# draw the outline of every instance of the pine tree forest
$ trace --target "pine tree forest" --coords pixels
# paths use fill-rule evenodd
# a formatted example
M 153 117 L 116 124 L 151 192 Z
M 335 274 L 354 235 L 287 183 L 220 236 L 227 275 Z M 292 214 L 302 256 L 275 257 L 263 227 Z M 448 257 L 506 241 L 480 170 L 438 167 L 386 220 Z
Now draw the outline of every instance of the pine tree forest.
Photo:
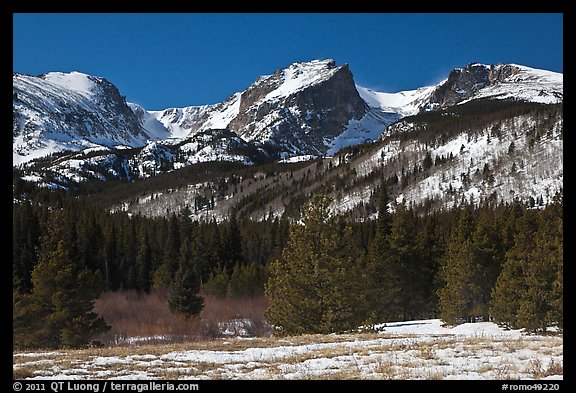
M 316 195 L 302 207 L 303 214 L 300 220 L 272 217 L 258 222 L 232 214 L 226 221 L 191 221 L 185 211 L 160 219 L 106 211 L 68 193 L 55 190 L 29 189 L 13 198 L 13 316 L 14 345 L 20 347 L 79 347 L 111 327 L 92 310 L 93 302 L 103 293 L 131 289 L 145 294 L 156 288 L 169 288 L 169 310 L 192 319 L 202 314 L 204 296 L 208 294 L 218 297 L 266 296 L 269 302 L 266 318 L 278 334 L 294 334 L 343 332 L 381 322 L 433 318 L 440 318 L 449 325 L 489 320 L 509 328 L 523 328 L 530 332 L 544 332 L 551 326 L 563 328 L 563 201 L 559 196 L 545 208 L 535 209 L 519 202 L 505 204 L 486 201 L 478 206 L 464 205 L 457 208 L 425 214 L 417 213 L 413 206 L 391 203 L 384 181 L 375 193 L 378 219 L 360 222 L 330 213 L 328 196 Z

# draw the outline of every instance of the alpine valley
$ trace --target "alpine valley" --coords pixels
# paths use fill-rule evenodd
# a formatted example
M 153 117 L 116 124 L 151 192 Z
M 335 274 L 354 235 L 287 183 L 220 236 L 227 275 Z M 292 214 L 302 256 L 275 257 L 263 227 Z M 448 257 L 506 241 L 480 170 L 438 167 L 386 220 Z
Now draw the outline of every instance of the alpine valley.
M 338 66 L 332 59 L 295 63 L 260 78 L 242 92 L 236 92 L 219 104 L 152 111 L 127 101 L 120 91 L 104 78 L 76 72 L 52 72 L 37 76 L 13 74 L 13 170 L 19 182 L 33 182 L 43 187 L 85 190 L 109 208 L 154 217 L 185 211 L 194 219 L 224 219 L 233 211 L 242 216 L 257 219 L 285 214 L 297 219 L 302 206 L 316 192 L 331 195 L 333 211 L 361 220 L 375 216 L 374 190 L 384 183 L 393 197 L 423 211 L 446 209 L 469 202 L 522 200 L 532 206 L 545 205 L 563 191 L 563 74 L 512 64 L 487 65 L 475 63 L 454 70 L 438 85 L 394 93 L 380 92 L 356 85 L 348 64 Z

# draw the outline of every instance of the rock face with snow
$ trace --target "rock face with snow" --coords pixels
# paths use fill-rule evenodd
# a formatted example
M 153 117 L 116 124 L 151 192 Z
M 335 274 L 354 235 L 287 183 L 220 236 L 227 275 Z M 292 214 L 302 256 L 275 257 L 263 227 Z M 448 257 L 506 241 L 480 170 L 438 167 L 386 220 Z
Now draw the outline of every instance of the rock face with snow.
M 543 103 L 557 103 L 563 100 L 563 74 L 516 65 L 484 65 L 475 63 L 452 71 L 446 80 L 435 86 L 394 93 L 378 92 L 356 85 L 348 65 L 337 66 L 333 60 L 327 59 L 292 64 L 269 75 L 260 77 L 243 92 L 237 92 L 219 104 L 149 111 L 135 104 L 127 103 L 116 87 L 104 79 L 76 72 L 66 73 L 55 72 L 35 77 L 19 74 L 13 75 L 13 164 L 22 168 L 34 168 L 31 174 L 38 175 L 40 171 L 50 171 L 70 180 L 79 181 L 93 177 L 104 179 L 109 176 L 122 178 L 147 177 L 196 163 L 218 160 L 242 162 L 248 165 L 262 162 L 301 156 L 313 157 L 336 154 L 341 148 L 378 139 L 391 124 L 407 116 L 462 104 L 478 99 L 509 99 Z M 58 158 L 49 158 L 54 152 Z
M 368 106 L 357 91 L 348 65 L 337 66 L 332 59 L 291 64 L 288 68 L 276 70 L 272 75 L 260 77 L 243 92 L 234 94 L 220 104 L 152 112 L 164 126 L 179 137 L 190 137 L 201 131 L 227 128 L 244 140 L 263 150 L 272 158 L 279 159 L 306 154 L 313 155 L 324 155 L 331 141 L 345 131 L 350 121 L 359 120 L 368 112 Z M 378 126 L 380 133 L 386 124 L 381 122 Z
M 248 141 L 253 141 L 262 146 L 273 156 L 280 158 L 305 154 L 323 155 L 326 151 L 326 141 L 330 141 L 343 132 L 350 120 L 362 118 L 368 108 L 357 92 L 352 75 L 347 65 L 337 67 L 333 59 L 306 63 L 296 63 L 285 69 L 276 71 L 273 75 L 261 78 L 241 95 L 238 115 L 228 124 L 230 129 Z
M 42 155 L 67 150 L 78 151 L 95 145 L 116 146 L 114 145 L 143 146 L 150 137 L 141 126 L 139 119 L 130 108 L 116 87 L 105 79 L 76 72 L 68 73 L 53 72 L 35 77 L 19 74 L 13 75 L 13 151 L 15 164 L 28 161 Z
M 484 98 L 499 99 L 516 99 L 534 102 L 547 103 L 557 103 L 563 100 L 563 79 L 562 74 L 555 73 L 512 64 L 488 65 L 473 63 L 463 68 L 457 68 L 450 72 L 448 79 L 437 86 L 429 96 L 428 101 L 422 108 L 428 110 L 450 106 L 474 99 Z

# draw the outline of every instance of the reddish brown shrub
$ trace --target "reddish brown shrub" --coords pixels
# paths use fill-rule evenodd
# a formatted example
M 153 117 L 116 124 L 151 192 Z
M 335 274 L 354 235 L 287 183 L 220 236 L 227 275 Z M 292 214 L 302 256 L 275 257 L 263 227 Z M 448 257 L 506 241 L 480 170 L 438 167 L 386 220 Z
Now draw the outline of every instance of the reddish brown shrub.
M 251 336 L 261 336 L 270 335 L 270 327 L 265 323 L 263 315 L 268 305 L 268 301 L 264 296 L 243 298 L 217 298 L 209 295 L 205 296 L 205 306 L 199 318 L 193 318 L 187 319 L 181 315 L 172 313 L 168 306 L 168 290 L 162 289 L 156 289 L 147 294 L 130 291 L 106 292 L 95 302 L 94 310 L 103 317 L 112 329 L 97 339 L 102 342 L 108 344 L 127 344 L 148 343 L 162 341 L 189 341 L 219 338 L 225 335 L 223 330 L 234 331 Z M 233 328 L 239 324 L 238 329 Z

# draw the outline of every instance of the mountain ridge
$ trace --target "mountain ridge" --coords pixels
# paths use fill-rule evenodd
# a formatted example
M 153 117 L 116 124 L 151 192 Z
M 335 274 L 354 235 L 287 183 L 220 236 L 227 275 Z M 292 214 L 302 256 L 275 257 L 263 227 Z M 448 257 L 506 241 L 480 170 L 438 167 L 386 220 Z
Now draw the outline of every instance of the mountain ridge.
M 95 177 L 104 180 L 110 176 L 131 179 L 151 176 L 201 162 L 224 160 L 250 165 L 267 161 L 333 156 L 345 147 L 385 138 L 390 125 L 404 118 L 480 99 L 504 100 L 518 99 L 530 102 L 557 103 L 563 100 L 563 74 L 517 65 L 488 65 L 473 63 L 453 70 L 446 79 L 434 86 L 393 93 L 379 92 L 357 85 L 347 63 L 339 66 L 331 59 L 294 63 L 271 74 L 258 77 L 255 82 L 242 92 L 237 92 L 218 104 L 150 111 L 134 103 L 128 103 L 115 86 L 104 79 L 77 72 L 65 73 L 54 72 L 35 77 L 14 73 L 14 92 L 13 165 L 29 170 L 29 175 L 54 172 L 64 179 L 79 181 Z M 39 157 L 59 153 L 59 162 L 49 159 L 42 164 L 40 173 L 37 164 Z M 77 153 L 84 150 L 91 153 L 91 162 L 83 161 Z

